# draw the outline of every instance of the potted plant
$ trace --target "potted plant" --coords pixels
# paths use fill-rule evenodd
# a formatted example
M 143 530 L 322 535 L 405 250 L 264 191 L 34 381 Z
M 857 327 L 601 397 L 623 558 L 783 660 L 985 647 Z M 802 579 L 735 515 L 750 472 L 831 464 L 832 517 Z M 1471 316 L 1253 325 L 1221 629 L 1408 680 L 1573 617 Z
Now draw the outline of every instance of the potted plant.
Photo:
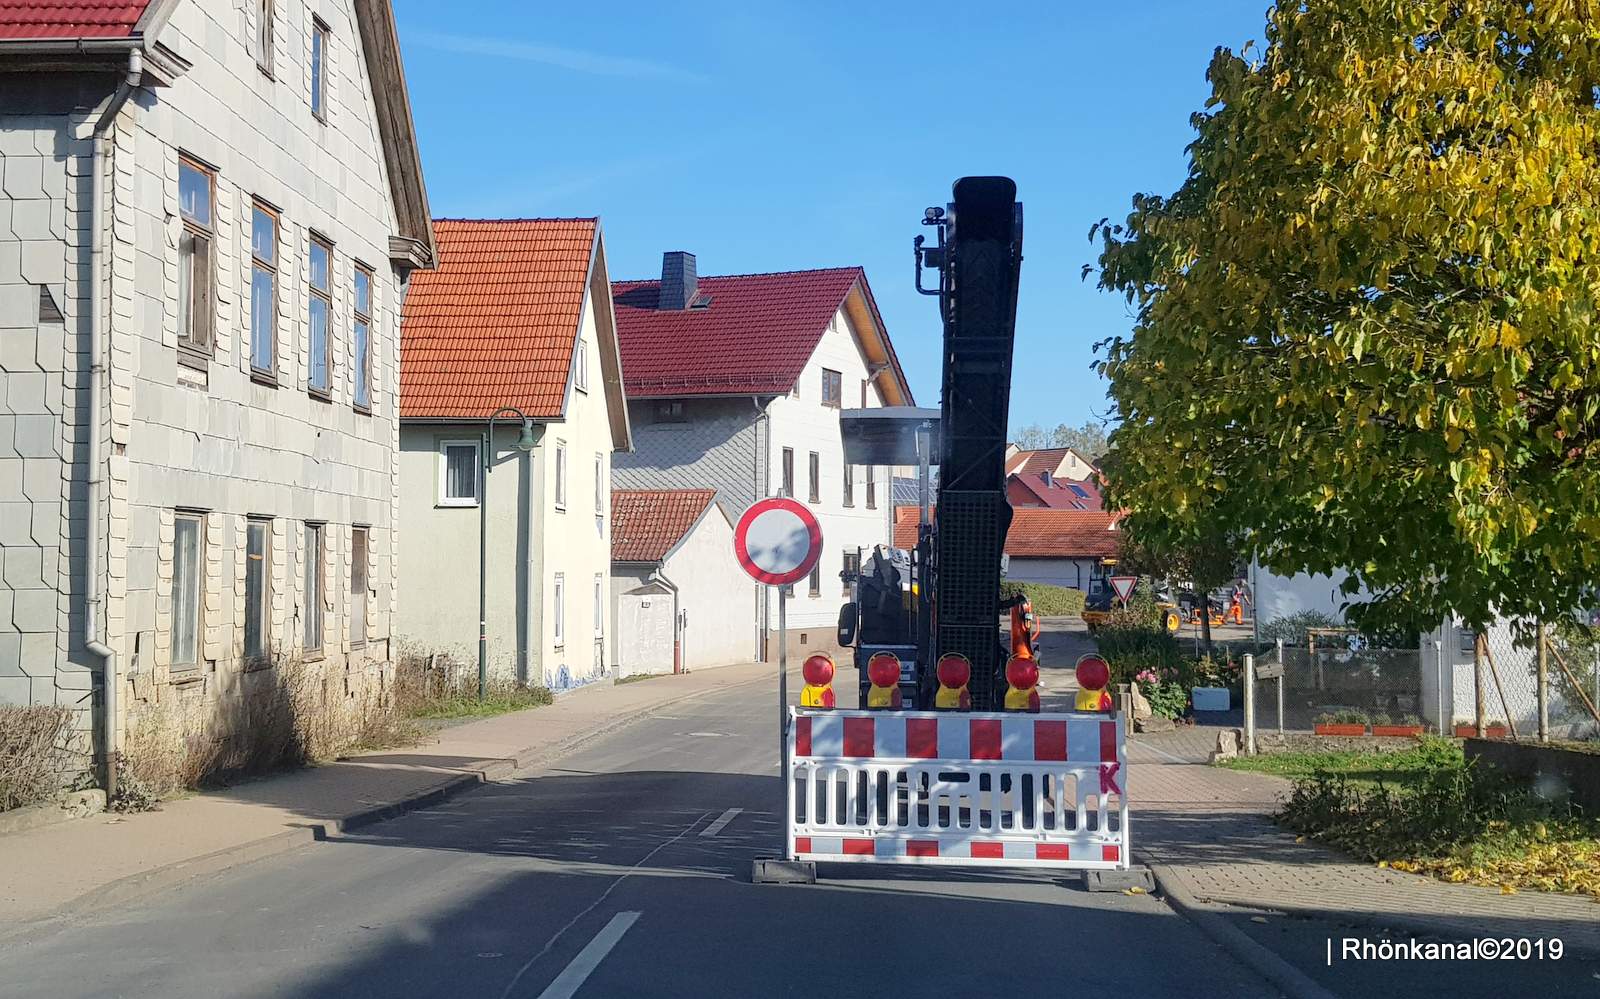
M 1491 721 L 1487 726 L 1484 733 L 1484 737 L 1490 739 L 1503 739 L 1507 738 L 1508 732 L 1508 726 L 1502 721 Z
M 1487 723 L 1482 733 L 1478 732 L 1475 724 L 1470 722 L 1459 722 L 1454 725 L 1454 733 L 1456 738 L 1468 738 L 1479 737 L 1491 739 L 1505 739 L 1508 734 L 1508 728 L 1505 722 L 1496 720 Z
M 1454 738 L 1469 738 L 1476 737 L 1478 733 L 1475 724 L 1471 722 L 1456 722 L 1453 728 Z
M 1373 717 L 1371 732 L 1373 736 L 1394 737 L 1415 737 L 1421 735 L 1424 727 L 1420 718 L 1413 714 L 1407 714 L 1397 723 L 1393 722 L 1387 714 L 1380 714 Z
M 1363 712 L 1351 710 L 1340 710 L 1335 712 L 1323 713 L 1315 718 L 1314 733 L 1320 736 L 1338 736 L 1353 737 L 1365 735 L 1368 718 Z

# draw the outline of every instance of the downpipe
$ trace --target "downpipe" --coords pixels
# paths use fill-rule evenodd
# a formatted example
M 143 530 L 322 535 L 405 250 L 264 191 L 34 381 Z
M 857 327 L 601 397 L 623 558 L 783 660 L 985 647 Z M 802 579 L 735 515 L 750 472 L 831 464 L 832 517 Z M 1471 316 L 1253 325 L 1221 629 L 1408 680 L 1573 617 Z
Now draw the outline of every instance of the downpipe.
M 685 660 L 686 651 L 683 639 L 680 617 L 680 592 L 678 586 L 673 582 L 658 568 L 650 573 L 649 579 L 664 586 L 673 594 L 673 605 L 674 673 L 684 673 L 688 672 Z
M 91 174 L 93 188 L 91 212 L 91 364 L 89 382 L 85 548 L 83 638 L 87 652 L 101 660 L 102 699 L 101 710 L 102 783 L 109 803 L 116 795 L 119 751 L 117 732 L 119 678 L 116 652 L 100 638 L 100 613 L 104 596 L 99 584 L 100 511 L 98 494 L 106 478 L 102 467 L 101 412 L 107 368 L 110 283 L 106 275 L 106 225 L 109 182 L 105 173 L 110 128 L 141 81 L 143 73 L 143 52 L 136 48 L 130 51 L 126 74 L 94 126 Z

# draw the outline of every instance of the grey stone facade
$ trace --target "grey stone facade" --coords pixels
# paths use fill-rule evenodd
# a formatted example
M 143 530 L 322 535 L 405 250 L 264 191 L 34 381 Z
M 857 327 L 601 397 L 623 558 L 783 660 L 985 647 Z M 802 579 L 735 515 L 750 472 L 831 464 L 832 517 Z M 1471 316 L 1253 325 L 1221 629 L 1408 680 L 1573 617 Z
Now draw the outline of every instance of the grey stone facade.
M 754 500 L 766 495 L 768 422 L 765 408 L 768 398 L 760 399 L 761 409 L 751 397 L 676 400 L 683 406 L 682 419 L 657 420 L 655 399 L 630 399 L 628 405 L 634 443 L 634 452 L 614 455 L 611 484 L 618 489 L 717 489 L 719 505 L 734 519 Z

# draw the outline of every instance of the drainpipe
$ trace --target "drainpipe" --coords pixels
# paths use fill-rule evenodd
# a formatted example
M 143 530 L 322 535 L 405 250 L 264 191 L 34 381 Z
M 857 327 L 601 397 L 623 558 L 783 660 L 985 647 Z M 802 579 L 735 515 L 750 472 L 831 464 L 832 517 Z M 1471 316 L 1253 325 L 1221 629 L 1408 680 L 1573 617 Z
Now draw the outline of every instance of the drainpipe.
M 659 566 L 649 576 L 650 581 L 658 583 L 669 589 L 673 596 L 674 673 L 686 672 L 680 621 L 680 593 L 677 585 L 665 576 Z
M 752 452 L 752 486 L 755 499 L 765 498 L 769 493 L 761 478 L 761 466 L 764 448 L 767 470 L 770 477 L 771 444 L 770 437 L 770 416 L 760 402 L 759 396 L 752 396 L 752 404 L 757 414 L 755 422 L 756 438 Z M 768 593 L 765 587 L 758 584 L 756 590 L 758 609 L 756 624 L 756 649 L 760 660 L 765 661 L 768 618 Z
M 105 274 L 107 205 L 109 181 L 106 176 L 107 133 L 143 76 L 143 52 L 136 48 L 129 52 L 128 71 L 93 127 L 91 237 L 91 364 L 89 386 L 87 457 L 88 483 L 85 534 L 85 605 L 83 633 L 86 651 L 102 660 L 102 781 L 109 801 L 116 793 L 118 745 L 117 734 L 117 690 L 119 681 L 115 651 L 101 640 L 99 620 L 103 597 L 99 584 L 99 490 L 104 481 L 101 456 L 100 418 L 110 341 L 107 328 L 109 284 Z

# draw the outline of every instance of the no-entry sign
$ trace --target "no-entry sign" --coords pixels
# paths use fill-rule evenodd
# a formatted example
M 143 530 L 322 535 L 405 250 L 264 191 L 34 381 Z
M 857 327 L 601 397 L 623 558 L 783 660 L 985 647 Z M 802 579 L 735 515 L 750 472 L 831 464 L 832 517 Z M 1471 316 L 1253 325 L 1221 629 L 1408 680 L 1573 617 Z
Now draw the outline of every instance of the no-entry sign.
M 808 508 L 793 499 L 779 497 L 759 500 L 744 511 L 735 529 L 734 543 L 736 559 L 750 576 L 761 583 L 777 586 L 790 585 L 809 575 L 820 559 L 822 546 L 821 526 Z

